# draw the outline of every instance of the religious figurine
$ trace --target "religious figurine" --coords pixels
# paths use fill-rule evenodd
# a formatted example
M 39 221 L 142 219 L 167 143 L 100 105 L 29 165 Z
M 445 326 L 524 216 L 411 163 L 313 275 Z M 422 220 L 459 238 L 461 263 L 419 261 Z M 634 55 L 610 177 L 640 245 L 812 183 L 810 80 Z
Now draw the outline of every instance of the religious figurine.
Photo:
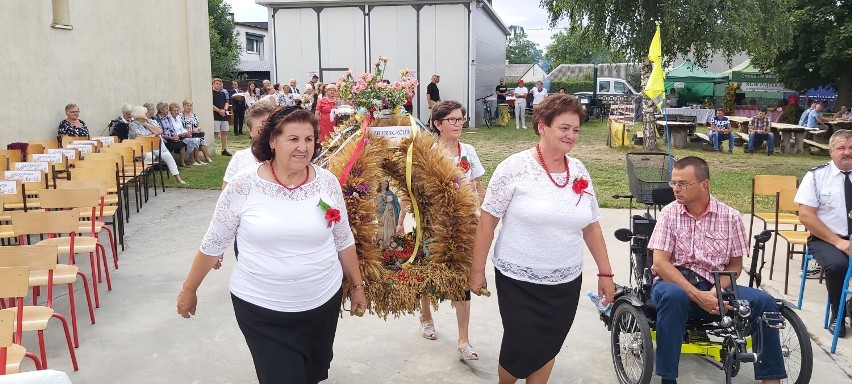
M 389 189 L 389 180 L 384 180 L 379 183 L 378 190 L 379 195 L 376 198 L 377 207 L 376 210 L 376 215 L 379 225 L 379 240 L 378 244 L 384 249 L 388 248 L 392 242 L 392 238 L 395 234 L 399 216 L 400 206 L 397 196 Z

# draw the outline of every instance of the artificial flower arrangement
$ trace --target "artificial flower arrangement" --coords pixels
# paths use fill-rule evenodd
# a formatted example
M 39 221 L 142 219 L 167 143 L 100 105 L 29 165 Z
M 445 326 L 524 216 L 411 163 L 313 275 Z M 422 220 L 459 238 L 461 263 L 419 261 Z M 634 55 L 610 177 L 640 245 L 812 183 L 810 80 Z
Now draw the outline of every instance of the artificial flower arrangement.
M 381 57 L 373 63 L 373 72 L 366 72 L 354 77 L 350 70 L 338 79 L 337 85 L 341 98 L 357 108 L 363 108 L 367 110 L 393 109 L 405 104 L 406 100 L 414 96 L 414 92 L 418 84 L 415 71 L 408 69 L 400 70 L 400 80 L 394 81 L 388 84 L 383 81 L 388 61 L 388 57 Z

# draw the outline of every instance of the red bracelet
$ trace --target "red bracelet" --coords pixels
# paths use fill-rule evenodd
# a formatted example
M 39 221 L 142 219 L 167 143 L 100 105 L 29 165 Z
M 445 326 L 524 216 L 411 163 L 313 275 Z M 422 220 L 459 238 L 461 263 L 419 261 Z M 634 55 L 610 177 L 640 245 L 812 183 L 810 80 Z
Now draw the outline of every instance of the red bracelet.
M 598 273 L 597 276 L 600 277 L 610 277 L 610 278 L 614 277 L 614 274 L 610 273 Z

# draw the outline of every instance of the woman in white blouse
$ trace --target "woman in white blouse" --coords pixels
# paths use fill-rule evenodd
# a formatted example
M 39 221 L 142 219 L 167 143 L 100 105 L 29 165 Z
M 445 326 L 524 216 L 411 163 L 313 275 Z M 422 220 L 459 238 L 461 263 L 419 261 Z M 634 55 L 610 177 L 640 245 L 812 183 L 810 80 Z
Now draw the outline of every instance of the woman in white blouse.
M 250 107 L 246 113 L 246 122 L 248 129 L 248 133 L 253 143 L 259 137 L 270 114 L 275 110 L 274 106 L 266 102 L 256 103 Z M 252 148 L 249 147 L 244 149 L 236 151 L 231 158 L 224 174 L 222 188 L 224 189 L 233 177 L 242 171 L 257 166 L 260 162 L 254 156 L 252 152 Z
M 280 108 L 273 114 L 258 140 L 251 145 L 256 159 L 265 161 L 250 172 L 242 172 L 232 179 L 219 198 L 209 227 L 177 299 L 177 312 L 187 319 L 195 313 L 197 301 L 196 291 L 209 270 L 219 266 L 219 258 L 235 238 L 239 239 L 241 253 L 230 278 L 230 291 L 235 315 L 253 358 L 259 383 L 317 383 L 326 379 L 332 358 L 332 348 L 337 324 L 344 276 L 350 283 L 351 316 L 368 306 L 339 180 L 328 171 L 311 164 L 317 152 L 317 122 L 314 116 L 300 107 Z
M 555 95 L 545 99 L 533 113 L 533 124 L 540 141 L 535 147 L 512 155 L 500 163 L 491 178 L 482 206 L 480 221 L 475 240 L 469 289 L 477 294 L 486 284 L 484 268 L 497 224 L 502 220 L 502 227 L 494 248 L 493 257 L 498 303 L 504 329 L 498 368 L 499 383 L 513 383 L 519 378 L 525 378 L 528 383 L 547 383 L 557 354 L 561 349 L 575 317 L 580 291 L 583 266 L 583 242 L 588 247 L 598 267 L 598 292 L 606 305 L 614 293 L 613 276 L 599 222 L 600 212 L 588 171 L 580 161 L 567 155 L 577 142 L 585 113 L 577 99 L 567 95 Z
M 463 179 L 471 183 L 478 197 L 481 191 L 479 178 L 486 173 L 473 146 L 460 142 L 463 126 L 466 121 L 465 110 L 459 102 L 447 100 L 439 102 L 432 107 L 431 114 L 431 123 L 433 128 L 439 132 L 438 144 L 435 149 L 442 151 L 461 168 Z M 454 301 L 458 327 L 457 349 L 460 359 L 469 360 L 477 360 L 479 356 L 469 342 L 469 325 L 471 305 L 469 290 L 464 301 Z M 421 297 L 421 333 L 424 338 L 434 341 L 437 337 L 427 294 L 423 293 Z M 400 219 L 397 230 L 402 233 L 402 219 Z M 401 210 L 404 219 L 405 210 Z

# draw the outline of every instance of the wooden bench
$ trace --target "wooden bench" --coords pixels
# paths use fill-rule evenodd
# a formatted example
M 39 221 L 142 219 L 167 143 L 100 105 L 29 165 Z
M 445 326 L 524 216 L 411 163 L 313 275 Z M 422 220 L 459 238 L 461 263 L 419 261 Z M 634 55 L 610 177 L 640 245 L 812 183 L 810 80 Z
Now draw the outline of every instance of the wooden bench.
M 709 137 L 706 134 L 698 132 L 696 132 L 692 134 L 692 135 L 707 143 L 712 144 L 712 142 Z
M 745 133 L 739 132 L 737 132 L 737 136 L 741 139 L 747 144 L 749 140 L 749 135 Z
M 827 151 L 829 150 L 829 146 L 826 144 L 818 143 L 814 141 L 806 139 L 805 138 L 804 143 L 812 147 L 814 147 Z

